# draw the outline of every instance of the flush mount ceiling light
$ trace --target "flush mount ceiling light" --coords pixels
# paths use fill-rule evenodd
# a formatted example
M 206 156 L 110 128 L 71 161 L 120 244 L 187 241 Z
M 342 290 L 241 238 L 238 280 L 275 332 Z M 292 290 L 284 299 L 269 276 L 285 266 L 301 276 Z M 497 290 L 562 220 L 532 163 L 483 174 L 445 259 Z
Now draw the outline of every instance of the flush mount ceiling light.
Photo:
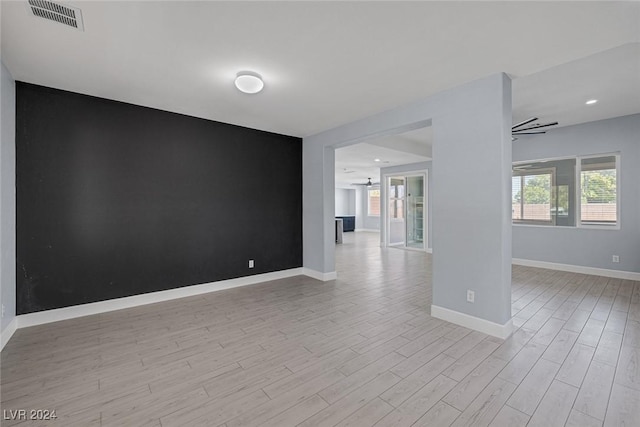
M 585 105 L 592 105 L 598 102 L 596 99 L 593 99 L 586 101 Z
M 376 158 L 375 157 L 374 162 L 379 162 L 382 160 L 378 158 Z
M 237 89 L 244 93 L 253 94 L 260 92 L 264 87 L 264 83 L 260 75 L 253 72 L 244 71 L 237 74 L 235 81 L 235 85 Z

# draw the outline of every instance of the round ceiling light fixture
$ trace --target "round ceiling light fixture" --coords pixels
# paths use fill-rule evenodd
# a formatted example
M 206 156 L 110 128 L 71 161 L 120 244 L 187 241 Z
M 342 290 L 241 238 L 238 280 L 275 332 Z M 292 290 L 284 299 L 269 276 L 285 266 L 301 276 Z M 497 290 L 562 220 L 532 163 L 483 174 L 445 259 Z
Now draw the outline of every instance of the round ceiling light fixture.
M 585 105 L 592 105 L 598 102 L 596 99 L 593 99 L 586 101 Z
M 250 94 L 254 94 L 260 92 L 264 87 L 264 83 L 260 75 L 256 73 L 247 71 L 243 71 L 238 73 L 235 81 L 235 85 L 237 89 L 244 93 Z

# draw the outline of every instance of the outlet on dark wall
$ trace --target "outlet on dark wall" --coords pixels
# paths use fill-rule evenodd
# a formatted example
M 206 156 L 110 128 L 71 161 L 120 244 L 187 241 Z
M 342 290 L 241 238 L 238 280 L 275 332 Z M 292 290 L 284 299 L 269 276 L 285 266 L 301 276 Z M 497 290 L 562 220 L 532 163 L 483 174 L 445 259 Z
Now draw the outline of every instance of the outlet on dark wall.
M 16 130 L 17 184 L 17 315 L 297 267 L 302 266 L 302 143 L 300 139 L 69 92 L 18 82 Z M 248 269 L 248 259 L 255 259 L 255 268 Z

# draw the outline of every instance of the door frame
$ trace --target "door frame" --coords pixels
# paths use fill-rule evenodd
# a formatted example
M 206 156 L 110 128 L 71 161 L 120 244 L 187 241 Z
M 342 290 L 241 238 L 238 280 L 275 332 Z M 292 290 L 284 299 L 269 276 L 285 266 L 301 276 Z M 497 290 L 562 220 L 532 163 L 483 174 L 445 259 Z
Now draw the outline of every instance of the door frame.
M 383 174 L 380 182 L 381 195 L 381 214 L 380 218 L 381 236 L 381 246 L 424 252 L 429 252 L 428 243 L 429 232 L 428 227 L 429 205 L 430 203 L 428 191 L 428 169 L 414 170 Z M 423 238 L 424 244 L 424 248 L 415 248 L 406 246 L 406 214 L 407 210 L 406 197 L 406 189 L 405 192 L 405 203 L 403 203 L 405 211 L 405 242 L 401 245 L 396 244 L 390 245 L 390 234 L 388 207 L 389 198 L 388 196 L 389 180 L 393 177 L 401 177 L 405 178 L 405 187 L 406 185 L 406 178 L 413 176 L 423 176 L 423 190 L 425 205 L 423 215 L 423 226 L 424 234 Z

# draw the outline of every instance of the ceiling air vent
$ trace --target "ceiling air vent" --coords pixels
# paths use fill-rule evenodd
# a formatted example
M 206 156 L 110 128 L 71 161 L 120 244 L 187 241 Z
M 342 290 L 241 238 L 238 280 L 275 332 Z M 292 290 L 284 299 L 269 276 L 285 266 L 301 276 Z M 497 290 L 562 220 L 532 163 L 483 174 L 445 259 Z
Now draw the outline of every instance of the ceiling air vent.
M 84 31 L 81 11 L 80 9 L 64 5 L 56 2 L 45 0 L 28 0 L 29 8 L 33 14 L 35 16 L 53 21 L 72 27 L 81 31 Z

